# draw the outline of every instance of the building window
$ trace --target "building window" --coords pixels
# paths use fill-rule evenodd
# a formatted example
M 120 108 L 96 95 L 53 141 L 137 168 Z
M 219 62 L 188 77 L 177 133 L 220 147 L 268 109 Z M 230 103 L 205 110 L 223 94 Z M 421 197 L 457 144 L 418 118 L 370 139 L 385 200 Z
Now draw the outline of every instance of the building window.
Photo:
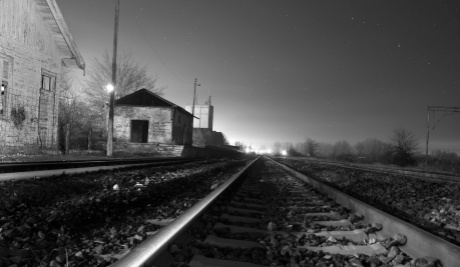
M 141 143 L 147 143 L 148 141 L 148 120 L 132 120 L 131 123 L 131 137 L 130 141 L 132 142 Z
M 41 84 L 41 89 L 44 90 L 51 91 L 55 91 L 56 83 L 56 74 L 48 71 L 44 69 L 42 69 Z
M 1 84 L 0 91 L 0 116 L 6 116 L 7 112 L 7 95 L 9 92 L 9 85 L 11 85 L 12 71 L 12 57 L 7 56 L 3 54 L 0 54 L 0 80 Z
M 2 80 L 0 92 L 0 116 L 5 114 L 6 109 L 6 95 L 8 84 L 7 82 Z

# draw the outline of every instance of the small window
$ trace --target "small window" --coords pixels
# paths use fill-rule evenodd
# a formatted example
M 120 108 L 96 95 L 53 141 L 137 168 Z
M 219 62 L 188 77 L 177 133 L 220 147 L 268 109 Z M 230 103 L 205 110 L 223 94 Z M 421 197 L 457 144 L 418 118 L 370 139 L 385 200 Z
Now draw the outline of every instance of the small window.
M 6 105 L 6 95 L 8 84 L 6 81 L 2 81 L 1 85 L 0 94 L 0 115 L 3 115 L 5 111 L 4 112 Z
M 43 69 L 42 70 L 41 89 L 44 90 L 50 91 L 54 91 L 55 90 L 56 78 L 56 74 L 53 73 Z
M 0 91 L 0 116 L 2 117 L 6 116 L 7 112 L 7 94 L 9 94 L 9 84 L 11 87 L 12 81 L 12 66 L 13 58 L 9 56 L 2 54 L 0 54 L 0 80 L 1 84 Z
M 147 143 L 148 141 L 148 121 L 146 120 L 132 120 L 131 123 L 131 142 L 142 143 Z

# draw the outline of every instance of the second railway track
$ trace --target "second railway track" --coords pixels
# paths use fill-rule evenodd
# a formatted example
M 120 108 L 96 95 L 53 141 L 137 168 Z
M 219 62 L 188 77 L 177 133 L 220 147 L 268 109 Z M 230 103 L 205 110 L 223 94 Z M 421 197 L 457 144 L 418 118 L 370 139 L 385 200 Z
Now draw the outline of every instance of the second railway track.
M 102 166 L 125 165 L 129 164 L 152 163 L 164 163 L 173 161 L 184 160 L 184 158 L 147 158 L 134 158 L 98 160 L 85 160 L 63 161 L 53 161 L 31 162 L 22 162 L 0 163 L 0 173 L 9 173 L 18 172 L 33 171 L 48 170 L 61 169 L 76 168 L 91 167 Z
M 459 247 L 344 194 L 330 187 L 268 159 L 264 159 L 257 162 L 226 182 L 178 218 L 112 265 L 113 267 L 130 266 L 187 266 L 196 267 L 219 266 L 239 266 L 248 267 L 271 266 L 301 267 L 306 266 L 378 266 L 456 267 L 460 261 L 460 251 Z
M 14 163 L 11 163 L 0 165 L 0 169 L 4 172 L 0 174 L 0 182 L 11 180 L 20 180 L 34 178 L 38 177 L 42 178 L 63 175 L 78 174 L 92 172 L 122 169 L 167 166 L 183 164 L 192 162 L 205 161 L 204 159 L 171 158 L 166 159 L 150 158 L 142 158 L 138 159 L 128 159 L 97 161 L 53 162 Z

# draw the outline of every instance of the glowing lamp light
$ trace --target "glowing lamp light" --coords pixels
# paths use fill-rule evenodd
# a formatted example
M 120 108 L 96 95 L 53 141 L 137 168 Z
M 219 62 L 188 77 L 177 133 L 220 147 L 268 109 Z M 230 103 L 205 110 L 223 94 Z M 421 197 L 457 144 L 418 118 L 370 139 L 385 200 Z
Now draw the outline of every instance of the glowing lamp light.
M 114 90 L 114 86 L 111 84 L 107 84 L 106 87 L 106 89 L 108 92 L 112 92 Z
M 286 150 L 282 150 L 281 152 L 282 156 L 287 156 L 287 151 Z

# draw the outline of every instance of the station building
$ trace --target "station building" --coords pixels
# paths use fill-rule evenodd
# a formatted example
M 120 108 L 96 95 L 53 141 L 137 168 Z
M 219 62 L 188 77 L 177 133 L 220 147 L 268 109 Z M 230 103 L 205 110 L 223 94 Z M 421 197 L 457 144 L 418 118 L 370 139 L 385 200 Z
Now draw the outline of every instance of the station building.
M 69 31 L 59 8 L 54 0 L 0 0 L 0 79 L 1 83 L 0 96 L 0 154 L 9 153 L 13 150 L 20 151 L 31 149 L 56 149 L 57 138 L 58 108 L 60 89 L 60 82 L 63 68 L 70 68 L 85 69 L 85 64 Z
M 181 157 L 213 157 L 240 156 L 240 153 L 234 150 L 222 147 L 194 146 L 192 140 L 192 133 L 194 134 L 197 129 L 193 129 L 193 115 L 183 108 L 169 101 L 146 89 L 141 89 L 115 101 L 114 114 L 114 139 L 113 148 L 114 154 L 146 154 Z M 200 129 L 209 132 L 209 129 Z
M 141 89 L 115 101 L 114 116 L 114 151 L 134 152 L 142 150 L 146 152 L 155 150 L 162 145 L 192 145 L 192 115 L 181 107 L 146 89 Z

